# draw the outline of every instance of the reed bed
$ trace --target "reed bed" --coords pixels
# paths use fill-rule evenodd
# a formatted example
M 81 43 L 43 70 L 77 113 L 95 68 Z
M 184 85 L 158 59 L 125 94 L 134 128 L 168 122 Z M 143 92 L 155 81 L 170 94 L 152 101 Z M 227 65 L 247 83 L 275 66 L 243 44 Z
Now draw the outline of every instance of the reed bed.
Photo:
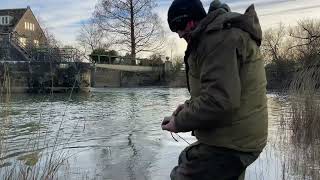
M 1 126 L 0 131 L 0 179 L 9 180 L 46 180 L 65 179 L 69 179 L 69 166 L 68 159 L 75 155 L 66 150 L 74 134 L 71 134 L 67 141 L 63 140 L 63 135 L 62 128 L 66 120 L 65 117 L 66 112 L 63 112 L 63 115 L 60 121 L 59 127 L 53 140 L 45 139 L 49 137 L 49 129 L 42 128 L 41 123 L 42 125 L 41 110 L 40 106 L 39 112 L 40 120 L 36 123 L 39 125 L 34 133 L 30 137 L 29 141 L 25 143 L 25 147 L 19 147 L 26 150 L 21 152 L 21 154 L 13 155 L 8 152 L 7 142 L 6 138 L 9 132 L 11 124 L 11 86 L 10 69 L 8 65 L 4 64 L 4 72 L 0 72 L 3 78 L 0 91 L 0 122 Z M 70 101 L 75 87 L 75 83 L 69 95 L 68 101 Z M 53 92 L 51 92 L 49 99 L 53 96 Z
M 290 103 L 288 112 L 283 112 L 287 115 L 281 117 L 281 129 L 284 131 L 290 131 L 288 139 L 290 147 L 287 147 L 285 154 L 286 158 L 286 171 L 283 179 L 313 179 L 317 180 L 320 179 L 320 96 L 319 92 L 320 88 L 320 64 L 319 60 L 315 60 L 314 63 L 302 68 L 296 73 L 296 77 L 290 84 L 288 92 L 288 102 Z

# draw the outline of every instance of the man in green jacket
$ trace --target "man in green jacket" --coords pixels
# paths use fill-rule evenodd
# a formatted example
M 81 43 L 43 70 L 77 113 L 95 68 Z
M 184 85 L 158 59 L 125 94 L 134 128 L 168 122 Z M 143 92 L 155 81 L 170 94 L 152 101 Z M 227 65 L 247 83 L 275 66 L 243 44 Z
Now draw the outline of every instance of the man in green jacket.
M 262 33 L 258 18 L 253 5 L 248 8 L 244 14 L 231 12 L 229 7 L 217 0 L 211 3 L 208 14 L 205 11 L 200 0 L 174 0 L 168 11 L 168 22 L 171 30 L 187 41 L 188 45 L 185 55 L 188 88 L 191 95 L 191 99 L 180 105 L 170 117 L 165 117 L 162 123 L 162 129 L 172 132 L 187 132 L 192 131 L 198 141 L 188 147 L 180 154 L 178 166 L 173 169 L 170 176 L 172 180 L 228 180 L 243 179 L 246 168 L 257 159 L 267 142 L 267 128 L 268 124 L 265 71 L 259 48 L 262 40 Z

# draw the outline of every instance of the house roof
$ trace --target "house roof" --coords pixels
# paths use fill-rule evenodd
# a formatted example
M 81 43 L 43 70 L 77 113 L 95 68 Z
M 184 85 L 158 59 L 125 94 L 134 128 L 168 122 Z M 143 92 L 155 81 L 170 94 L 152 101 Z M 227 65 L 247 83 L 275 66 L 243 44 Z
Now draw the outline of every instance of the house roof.
M 23 8 L 19 9 L 6 9 L 0 10 L 0 16 L 4 16 L 8 15 L 13 17 L 12 24 L 8 26 L 0 26 L 0 32 L 12 32 L 15 27 L 20 20 L 28 9 L 29 8 Z

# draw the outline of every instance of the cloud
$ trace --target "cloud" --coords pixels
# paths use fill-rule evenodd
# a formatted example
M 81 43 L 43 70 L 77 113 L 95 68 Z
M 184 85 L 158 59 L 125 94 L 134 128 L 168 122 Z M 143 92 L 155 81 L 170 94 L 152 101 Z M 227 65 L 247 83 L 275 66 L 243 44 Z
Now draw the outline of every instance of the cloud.
M 320 18 L 320 0 L 221 0 L 221 2 L 227 3 L 233 11 L 243 13 L 250 4 L 254 4 L 257 12 L 260 18 L 260 22 L 263 29 L 265 29 L 276 26 L 281 22 L 287 25 L 295 25 L 298 20 L 308 18 Z M 160 16 L 163 20 L 163 22 L 166 22 L 166 12 L 172 1 L 170 0 L 164 0 L 160 3 L 164 7 L 158 7 Z M 175 38 L 180 47 L 184 48 L 178 48 L 180 54 L 183 54 L 183 50 L 186 45 L 182 42 L 177 40 L 176 36 Z M 208 6 L 212 0 L 202 0 L 203 4 L 207 7 L 204 8 L 208 10 Z M 168 30 L 168 27 L 165 23 L 164 27 Z M 174 38 L 174 35 L 169 36 Z
M 36 17 L 40 19 L 41 23 L 45 24 L 48 28 L 58 39 L 64 43 L 69 44 L 75 43 L 76 35 L 80 28 L 80 22 L 85 21 L 90 18 L 95 6 L 97 0 L 47 0 L 43 1 L 35 0 L 0 0 L 3 6 L 0 8 L 25 8 L 28 6 L 30 6 Z
M 59 40 L 66 44 L 74 44 L 80 27 L 81 22 L 87 21 L 91 16 L 94 10 L 94 8 L 98 0 L 21 0 L 0 0 L 1 4 L 1 8 L 24 8 L 30 5 L 35 15 L 54 33 L 58 40 Z M 232 10 L 238 12 L 244 12 L 247 7 L 251 4 L 255 4 L 263 29 L 276 25 L 281 21 L 286 24 L 291 25 L 297 22 L 297 20 L 304 18 L 320 18 L 320 0 L 220 0 L 223 2 L 229 4 Z M 156 0 L 158 6 L 155 10 L 162 20 L 163 26 L 168 33 L 168 37 L 171 41 L 174 40 L 178 47 L 175 50 L 177 54 L 183 54 L 186 44 L 184 41 L 179 39 L 175 33 L 170 32 L 166 21 L 167 11 L 173 0 Z M 202 0 L 206 10 L 212 0 Z
M 262 17 L 263 16 L 268 16 L 281 14 L 290 13 L 296 13 L 300 11 L 309 10 L 318 9 L 318 10 L 320 9 L 320 5 L 311 5 L 313 6 L 300 7 L 296 8 L 286 9 L 278 11 L 268 13 L 259 15 Z

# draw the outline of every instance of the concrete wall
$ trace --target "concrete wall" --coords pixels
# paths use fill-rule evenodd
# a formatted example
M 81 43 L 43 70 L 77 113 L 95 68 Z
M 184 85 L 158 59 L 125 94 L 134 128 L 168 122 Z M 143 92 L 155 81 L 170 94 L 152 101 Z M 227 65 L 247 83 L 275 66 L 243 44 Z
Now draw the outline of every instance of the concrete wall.
M 95 87 L 99 88 L 108 87 L 120 87 L 121 85 L 121 71 L 115 70 L 106 69 L 100 68 L 96 68 L 95 71 L 92 71 L 92 76 L 91 74 L 92 80 L 92 86 Z
M 57 64 L 53 64 L 42 62 L 35 62 L 31 63 L 27 62 L 16 62 L 4 63 L 0 61 L 0 85 L 3 85 L 5 83 L 5 79 L 10 79 L 10 87 L 12 93 L 19 92 L 47 92 L 53 89 L 62 92 L 66 91 L 72 88 L 74 84 L 75 84 L 76 90 L 83 91 L 89 91 L 90 89 L 91 79 L 90 64 L 80 63 L 82 64 L 71 64 L 66 68 L 62 68 Z M 76 85 L 74 82 L 77 82 Z
M 143 72 L 132 72 L 113 69 L 108 69 L 96 67 L 95 72 L 93 69 L 92 72 L 92 76 L 91 74 L 92 80 L 92 86 L 95 87 L 99 88 L 108 87 L 129 87 L 148 86 L 161 85 L 163 79 L 163 75 L 161 71 Z
M 162 74 L 158 72 L 121 72 L 121 86 L 124 87 L 130 87 L 149 86 L 155 86 L 160 85 L 164 82 L 163 79 Z
M 168 63 L 167 66 L 161 66 L 156 69 L 154 67 L 142 66 L 132 66 L 120 65 L 100 64 L 96 64 L 96 69 L 92 71 L 92 87 L 102 88 L 105 87 L 128 87 L 151 86 L 157 86 L 180 87 L 187 87 L 186 75 L 186 71 L 172 72 L 172 65 Z M 167 67 L 167 71 L 164 71 L 163 67 Z
M 160 67 L 156 66 L 155 67 L 151 66 L 138 66 L 122 65 L 106 64 L 96 64 L 97 69 L 98 68 L 102 68 L 116 70 L 126 71 L 133 72 L 152 72 L 156 71 L 158 72 L 163 71 L 163 67 L 161 65 Z
M 29 78 L 28 64 L 26 63 L 19 63 L 7 65 L 0 63 L 0 83 L 1 87 L 5 87 L 6 90 L 8 87 L 9 82 L 10 84 L 10 91 L 13 92 L 23 92 L 27 91 L 28 87 L 28 76 Z
M 169 87 L 187 87 L 187 85 L 186 72 L 184 71 L 181 71 L 177 72 L 173 74 L 169 74 L 169 76 L 166 76 L 166 80 Z
M 166 61 L 164 64 L 164 71 L 167 72 L 171 72 L 173 69 L 173 65 L 171 61 Z
M 79 63 L 78 66 L 79 69 L 80 67 L 79 75 L 80 75 L 79 79 L 80 77 L 79 83 L 80 81 L 80 91 L 87 92 L 89 92 L 91 88 L 91 71 L 90 64 L 86 63 Z

